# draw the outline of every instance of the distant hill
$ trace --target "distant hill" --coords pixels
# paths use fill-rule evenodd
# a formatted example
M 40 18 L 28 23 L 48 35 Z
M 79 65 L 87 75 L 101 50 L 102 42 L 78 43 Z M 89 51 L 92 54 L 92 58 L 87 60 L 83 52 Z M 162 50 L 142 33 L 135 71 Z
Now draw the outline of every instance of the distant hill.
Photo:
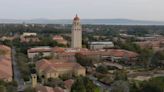
M 164 21 L 150 21 L 138 20 L 122 19 L 82 19 L 81 22 L 83 24 L 98 24 L 113 25 L 164 25 Z M 71 24 L 72 22 L 72 20 L 70 19 L 60 19 L 56 20 L 44 19 L 38 19 L 28 20 L 24 20 L 8 19 L 0 19 L 0 23 L 18 23 L 16 24 L 24 23 L 28 23 L 43 24 Z

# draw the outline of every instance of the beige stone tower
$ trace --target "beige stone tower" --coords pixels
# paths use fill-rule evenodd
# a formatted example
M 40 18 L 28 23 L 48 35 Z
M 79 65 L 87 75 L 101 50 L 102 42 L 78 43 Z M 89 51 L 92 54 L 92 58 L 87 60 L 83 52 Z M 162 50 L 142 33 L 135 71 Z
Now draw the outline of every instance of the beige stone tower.
M 82 27 L 80 23 L 80 18 L 76 15 L 73 21 L 72 29 L 72 33 L 71 46 L 73 48 L 82 48 Z
M 32 80 L 32 86 L 34 89 L 37 85 L 37 75 L 35 74 L 31 74 Z

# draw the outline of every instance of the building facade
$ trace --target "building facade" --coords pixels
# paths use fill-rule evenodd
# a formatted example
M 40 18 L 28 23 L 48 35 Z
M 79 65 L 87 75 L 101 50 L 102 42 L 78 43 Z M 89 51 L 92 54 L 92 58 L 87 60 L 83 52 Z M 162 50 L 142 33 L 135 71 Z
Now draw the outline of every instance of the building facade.
M 113 42 L 89 42 L 89 48 L 93 50 L 101 49 L 108 48 L 113 48 L 114 46 Z
M 79 64 L 75 62 L 68 62 L 61 60 L 57 59 L 49 60 L 43 59 L 39 61 L 37 61 L 36 65 L 36 69 L 39 75 L 40 76 L 44 76 L 46 79 L 51 78 L 58 78 L 60 76 L 67 74 L 71 74 L 77 76 L 85 76 L 86 74 L 86 69 L 82 66 Z
M 54 35 L 52 39 L 58 43 L 59 44 L 67 45 L 68 44 L 67 40 L 65 40 L 62 36 L 58 35 L 55 35 L 55 37 Z
M 20 42 L 27 42 L 25 43 L 32 42 L 40 42 L 40 40 L 36 33 L 23 33 L 20 37 Z
M 121 60 L 126 60 L 128 64 L 129 63 L 133 63 L 133 61 L 136 61 L 138 56 L 138 53 L 133 52 L 131 51 L 120 49 L 107 49 L 109 50 L 99 51 L 93 51 L 83 52 L 79 52 L 78 55 L 79 55 L 83 58 L 89 58 L 95 60 L 93 61 L 97 60 L 100 61 L 105 60 L 113 62 L 117 62 Z
M 89 50 L 85 48 L 63 48 L 59 47 L 55 47 L 52 49 L 54 58 L 58 59 L 62 59 L 68 61 L 76 61 L 76 54 L 79 52 L 86 52 Z
M 72 32 L 72 37 L 71 42 L 72 40 L 71 44 L 71 47 L 74 48 L 82 48 L 82 27 L 80 23 L 80 19 L 76 14 L 76 16 L 73 21 Z
M 52 55 L 52 53 L 51 49 L 52 51 L 51 47 L 47 46 L 41 46 L 39 47 L 31 48 L 27 50 L 28 58 L 33 58 L 40 55 L 43 57 L 48 57 Z

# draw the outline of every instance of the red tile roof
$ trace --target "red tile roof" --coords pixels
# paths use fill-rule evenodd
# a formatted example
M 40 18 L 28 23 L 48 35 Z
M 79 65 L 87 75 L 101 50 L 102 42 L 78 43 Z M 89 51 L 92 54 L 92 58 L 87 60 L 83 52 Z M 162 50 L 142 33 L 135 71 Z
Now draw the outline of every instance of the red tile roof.
M 80 19 L 77 14 L 74 19 L 75 20 L 80 20 Z
M 122 57 L 125 57 L 126 56 L 130 58 L 133 58 L 138 56 L 138 54 L 134 52 L 120 49 L 110 49 L 107 51 L 89 51 L 83 52 L 79 52 L 80 55 L 89 56 L 94 56 L 98 55 L 107 56 Z
M 94 55 L 100 55 L 101 53 L 101 51 L 88 51 L 84 52 L 78 52 L 78 54 L 87 56 Z
M 118 57 L 126 57 L 133 58 L 138 56 L 138 54 L 134 52 L 120 49 L 113 49 L 109 50 L 111 56 Z
M 65 48 L 59 47 L 56 47 L 52 48 L 52 51 L 56 53 L 63 52 L 65 51 Z
M 28 53 L 43 52 L 51 52 L 52 49 L 49 47 L 38 47 L 34 48 L 28 49 Z
M 54 90 L 54 92 L 64 92 L 64 90 L 63 89 L 59 87 L 55 87 Z
M 11 49 L 10 47 L 4 45 L 0 45 L 0 49 L 8 51 L 12 50 Z
M 53 40 L 63 40 L 64 38 L 63 37 L 59 35 L 55 35 L 54 37 L 53 35 Z
M 54 92 L 54 89 L 51 87 L 39 85 L 39 86 L 36 87 L 36 92 Z
M 55 70 L 59 68 L 59 69 L 62 68 L 77 68 L 75 69 L 79 68 L 77 69 L 82 68 L 83 68 L 81 65 L 75 62 L 68 62 L 61 60 L 54 59 L 52 60 L 47 60 L 43 59 L 39 61 L 36 63 L 37 70 L 38 69 L 42 70 L 40 71 L 48 72 L 52 69 Z
M 4 46 L 6 45 L 0 45 L 0 50 L 5 52 L 5 54 L 2 54 L 0 57 L 0 79 L 5 79 L 3 80 L 8 79 L 12 78 L 10 79 L 12 79 L 13 73 L 12 72 L 12 68 L 11 55 L 11 51 L 10 47 Z
M 68 56 L 66 55 L 71 56 L 76 54 L 76 52 L 64 52 L 59 54 L 61 55 L 59 56 Z
M 56 87 L 54 88 L 46 86 L 38 85 L 36 88 L 36 92 L 64 92 L 64 89 L 60 88 L 61 87 Z
M 88 49 L 84 48 L 63 48 L 59 47 L 55 47 L 51 50 L 56 53 L 60 53 L 60 55 L 74 55 L 79 52 L 85 52 L 90 51 Z
M 73 79 L 69 79 L 69 80 L 64 81 L 64 84 L 66 88 L 71 89 L 72 85 L 74 84 L 74 80 Z

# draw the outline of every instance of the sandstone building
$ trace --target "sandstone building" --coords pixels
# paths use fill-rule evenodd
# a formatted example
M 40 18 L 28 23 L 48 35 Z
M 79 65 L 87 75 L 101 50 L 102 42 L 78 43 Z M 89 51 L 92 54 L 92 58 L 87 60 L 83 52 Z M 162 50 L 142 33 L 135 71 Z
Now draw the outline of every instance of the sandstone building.
M 82 48 L 82 27 L 80 23 L 80 19 L 76 14 L 76 16 L 73 21 L 72 32 L 71 46 L 73 48 Z
M 49 60 L 43 59 L 39 61 L 36 63 L 36 69 L 39 74 L 39 76 L 43 76 L 47 79 L 48 78 L 58 78 L 58 77 L 63 75 L 66 74 L 71 74 L 76 76 L 80 76 L 80 75 L 84 76 L 86 75 L 86 71 L 84 67 L 83 67 L 79 64 L 75 62 L 68 62 L 60 60 L 55 59 Z

